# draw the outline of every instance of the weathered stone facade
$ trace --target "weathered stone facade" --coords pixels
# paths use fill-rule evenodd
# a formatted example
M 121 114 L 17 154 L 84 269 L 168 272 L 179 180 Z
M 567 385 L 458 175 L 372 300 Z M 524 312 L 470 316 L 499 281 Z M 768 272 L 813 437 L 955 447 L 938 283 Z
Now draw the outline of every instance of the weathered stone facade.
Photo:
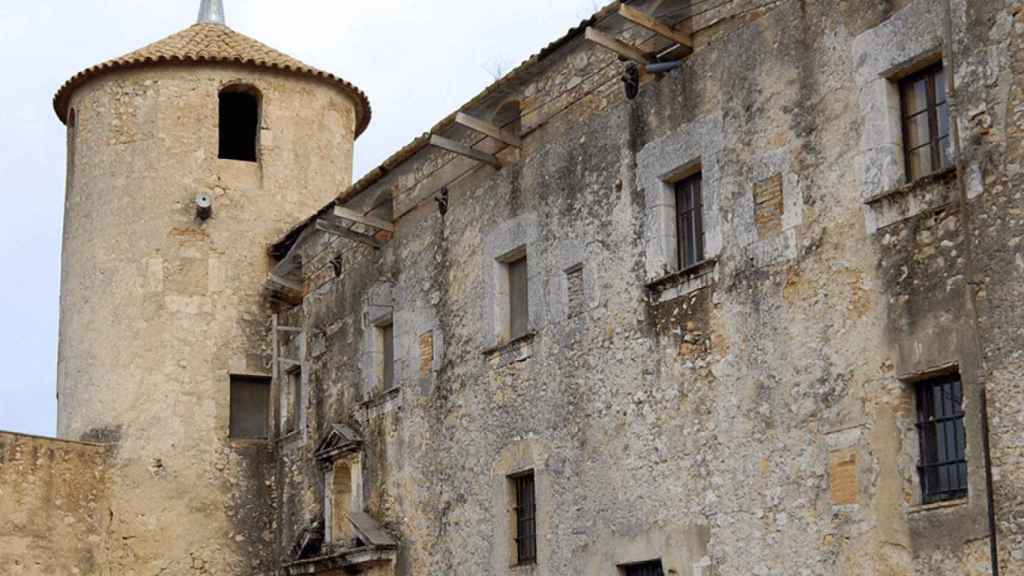
M 496 156 L 500 169 L 417 140 L 351 187 L 351 144 L 361 124 L 359 102 L 314 78 L 223 63 L 130 68 L 94 78 L 74 91 L 61 332 L 61 435 L 112 444 L 92 491 L 110 495 L 111 520 L 84 574 L 618 575 L 631 563 L 660 559 L 665 573 L 679 576 L 808 574 L 992 575 L 994 548 L 1002 574 L 1024 574 L 1024 312 L 1020 306 L 1024 267 L 1024 2 L 1012 0 L 889 1 L 771 0 L 629 3 L 693 35 L 694 53 L 667 74 L 642 74 L 636 99 L 623 94 L 623 62 L 575 29 L 463 107 L 464 114 L 505 124 L 510 108 L 521 147 L 509 147 L 445 119 L 432 132 Z M 927 505 L 921 491 L 915 386 L 921 378 L 953 371 L 962 377 L 968 496 Z M 955 74 L 949 101 L 960 152 L 958 166 L 906 184 L 898 80 L 939 60 Z M 217 90 L 239 82 L 258 88 L 266 102 L 260 163 L 241 165 L 215 159 Z M 273 375 L 272 441 L 242 443 L 228 438 L 230 374 Z M 675 185 L 701 174 L 704 257 L 680 270 Z M 517 566 L 511 476 L 532 470 L 536 494 L 537 562 Z M 622 19 L 616 2 L 585 23 L 651 52 L 670 48 L 668 41 Z M 510 263 L 526 256 L 526 332 L 509 330 Z M 204 224 L 188 202 L 199 191 L 213 192 L 216 212 Z M 13 540 L 0 539 L 0 573 L 11 565 Z
M 364 433 L 363 484 L 367 510 L 401 538 L 396 574 L 618 574 L 621 565 L 660 557 L 668 574 L 990 574 L 991 569 L 981 388 L 987 388 L 998 546 L 1003 574 L 1024 571 L 1020 530 L 1020 391 L 1020 277 L 1018 238 L 1023 230 L 1011 146 L 1020 75 L 1011 71 L 1024 21 L 1018 3 L 952 1 L 952 45 L 946 39 L 945 2 L 930 0 L 882 3 L 793 1 L 728 2 L 689 21 L 697 50 L 679 70 L 645 81 L 636 100 L 625 99 L 615 56 L 575 35 L 462 110 L 486 120 L 510 98 L 521 102 L 523 147 L 500 152 L 500 171 L 429 147 L 403 153 L 342 197 L 345 207 L 395 222 L 394 237 L 379 251 L 325 234 L 298 244 L 308 291 L 300 307 L 287 312 L 293 325 L 300 313 L 309 343 L 310 437 L 337 421 Z M 955 169 L 905 187 L 896 78 L 940 57 L 956 69 L 965 199 Z M 969 496 L 952 504 L 924 507 L 919 482 L 914 380 L 956 366 L 964 378 Z M 292 445 L 280 473 L 282 543 L 321 516 L 322 475 L 306 446 Z M 703 175 L 706 262 L 677 273 L 671 182 L 698 170 Z M 524 246 L 529 260 L 530 334 L 509 344 L 501 342 L 497 261 Z M 535 566 L 513 567 L 507 476 L 531 468 L 537 476 L 539 556 Z M 377 314 L 394 319 L 396 390 L 373 389 L 375 363 L 368 357 Z M 488 151 L 502 146 L 444 123 L 434 130 Z M 649 35 L 608 16 L 596 26 L 637 43 Z M 426 372 L 419 343 L 427 333 L 443 345 Z M 343 265 L 324 275 L 325 264 L 340 257 Z M 443 190 L 446 213 L 433 200 Z

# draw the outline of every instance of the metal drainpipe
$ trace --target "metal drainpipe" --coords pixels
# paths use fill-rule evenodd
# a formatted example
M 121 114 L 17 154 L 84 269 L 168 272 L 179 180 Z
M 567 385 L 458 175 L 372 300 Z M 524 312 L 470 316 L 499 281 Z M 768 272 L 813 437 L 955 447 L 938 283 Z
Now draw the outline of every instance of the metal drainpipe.
M 995 508 L 989 433 L 986 384 L 982 364 L 983 355 L 977 315 L 975 288 L 977 284 L 974 256 L 974 244 L 960 140 L 959 121 L 960 116 L 955 77 L 958 64 L 954 44 L 951 0 L 945 0 L 944 58 L 948 61 L 947 84 L 947 98 L 950 109 L 952 137 L 958 184 L 958 206 L 960 214 L 961 228 L 965 242 L 965 280 L 964 311 L 970 324 L 971 338 L 976 356 L 975 373 L 971 375 L 975 385 L 979 387 L 980 410 L 982 421 L 982 438 L 987 500 L 991 568 L 993 576 L 999 576 L 999 568 Z

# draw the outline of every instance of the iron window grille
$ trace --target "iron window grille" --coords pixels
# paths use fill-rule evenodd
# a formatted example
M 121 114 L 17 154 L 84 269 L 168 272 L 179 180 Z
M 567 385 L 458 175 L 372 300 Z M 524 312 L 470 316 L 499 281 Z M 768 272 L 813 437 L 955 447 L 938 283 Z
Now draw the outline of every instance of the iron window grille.
M 925 381 L 918 384 L 916 394 L 918 419 L 917 424 L 920 448 L 919 474 L 924 504 L 960 499 L 967 496 L 967 462 L 965 456 L 965 438 L 962 385 L 959 375 L 951 375 Z
M 680 270 L 685 270 L 698 264 L 704 260 L 704 234 L 702 188 L 702 175 L 699 173 L 675 183 L 678 256 L 678 265 Z
M 952 166 L 950 153 L 949 114 L 946 93 L 946 81 L 944 68 L 941 62 L 900 80 L 901 110 L 903 131 L 905 162 L 908 180 L 912 181 Z
M 515 522 L 516 565 L 535 564 L 537 559 L 535 479 L 533 470 L 509 477 L 512 485 L 515 501 L 514 511 Z
M 664 576 L 663 566 L 661 560 L 650 561 L 622 566 L 622 572 L 624 576 Z

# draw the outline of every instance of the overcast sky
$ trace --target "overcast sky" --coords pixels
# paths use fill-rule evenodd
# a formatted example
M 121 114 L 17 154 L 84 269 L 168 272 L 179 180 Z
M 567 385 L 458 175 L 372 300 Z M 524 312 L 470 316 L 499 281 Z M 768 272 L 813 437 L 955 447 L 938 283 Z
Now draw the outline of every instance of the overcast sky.
M 55 391 L 60 247 L 65 164 L 65 134 L 51 107 L 52 96 L 61 84 L 81 69 L 136 49 L 193 24 L 200 0 L 0 0 L 0 119 L 0 189 L 3 203 L 0 209 L 0 296 L 4 311 L 0 327 L 0 429 L 48 436 L 55 433 L 56 412 Z M 490 84 L 496 69 L 507 71 L 598 9 L 603 0 L 436 0 L 224 0 L 228 25 L 292 56 L 351 81 L 368 93 L 375 113 L 369 129 L 355 144 L 355 170 L 357 178 Z

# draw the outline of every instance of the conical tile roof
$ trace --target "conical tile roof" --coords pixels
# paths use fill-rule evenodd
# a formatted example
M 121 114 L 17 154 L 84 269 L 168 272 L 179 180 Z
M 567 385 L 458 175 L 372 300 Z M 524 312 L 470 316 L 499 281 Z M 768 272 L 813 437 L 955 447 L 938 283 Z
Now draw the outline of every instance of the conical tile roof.
M 316 69 L 271 48 L 226 26 L 213 23 L 199 23 L 138 50 L 89 68 L 75 75 L 63 85 L 54 97 L 55 111 L 62 122 L 66 122 L 69 99 L 74 90 L 90 79 L 110 71 L 125 68 L 167 63 L 171 64 L 213 62 L 240 64 L 291 72 L 320 79 L 334 85 L 351 96 L 355 102 L 357 118 L 356 135 L 361 134 L 369 124 L 371 109 L 366 95 L 354 85 L 329 73 Z

